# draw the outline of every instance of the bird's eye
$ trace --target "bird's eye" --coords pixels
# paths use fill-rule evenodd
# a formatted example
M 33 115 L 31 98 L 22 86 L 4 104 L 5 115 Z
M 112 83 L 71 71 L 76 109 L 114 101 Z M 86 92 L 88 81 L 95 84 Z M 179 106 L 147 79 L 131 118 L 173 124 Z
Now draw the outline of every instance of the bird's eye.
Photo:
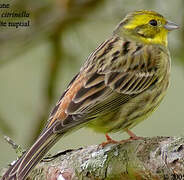
M 153 26 L 157 26 L 157 21 L 153 19 L 154 20 L 151 20 L 150 19 L 149 24 Z

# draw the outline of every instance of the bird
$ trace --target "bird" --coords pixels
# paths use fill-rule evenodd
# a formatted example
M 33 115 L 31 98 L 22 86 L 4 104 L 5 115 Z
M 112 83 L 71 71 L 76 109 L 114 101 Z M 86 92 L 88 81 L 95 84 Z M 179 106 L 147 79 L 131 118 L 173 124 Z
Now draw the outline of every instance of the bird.
M 110 37 L 99 45 L 89 56 L 81 67 L 79 72 L 71 81 L 51 112 L 47 124 L 35 142 L 5 173 L 1 180 L 24 180 L 38 163 L 62 136 L 69 133 L 73 130 L 85 126 L 93 129 L 97 132 L 106 134 L 107 140 L 111 140 L 107 133 L 122 131 L 120 132 L 127 132 L 131 135 L 130 129 L 145 119 L 155 111 L 164 97 L 169 84 L 171 63 L 170 53 L 168 49 L 168 33 L 180 27 L 176 24 L 167 20 L 163 15 L 151 10 L 138 10 L 128 13 L 122 21 L 118 24 Z

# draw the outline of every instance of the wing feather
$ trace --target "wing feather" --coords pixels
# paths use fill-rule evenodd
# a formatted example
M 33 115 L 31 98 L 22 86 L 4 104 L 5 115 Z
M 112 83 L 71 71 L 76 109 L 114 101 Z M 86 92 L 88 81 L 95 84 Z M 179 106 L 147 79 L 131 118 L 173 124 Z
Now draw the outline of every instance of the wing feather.
M 156 61 L 152 63 L 150 57 L 154 58 L 154 54 L 150 52 L 150 47 L 142 46 L 139 43 L 138 45 L 134 42 L 128 41 L 128 42 L 116 37 L 112 38 L 105 42 L 106 45 L 101 48 L 97 48 L 88 59 L 81 71 L 78 75 L 76 79 L 71 84 L 68 91 L 72 92 L 70 88 L 76 86 L 72 84 L 77 84 L 77 79 L 85 79 L 84 83 L 79 83 L 81 84 L 80 88 L 78 87 L 76 94 L 71 96 L 72 98 L 64 111 L 67 115 L 65 119 L 62 119 L 62 125 L 70 124 L 73 121 L 78 121 L 79 124 L 95 118 L 100 115 L 108 112 L 113 111 L 129 101 L 133 98 L 147 89 L 149 89 L 153 84 L 157 82 Z M 57 103 L 57 108 L 55 108 L 53 112 L 61 110 Z M 65 94 L 59 102 L 60 104 L 63 99 L 67 98 Z

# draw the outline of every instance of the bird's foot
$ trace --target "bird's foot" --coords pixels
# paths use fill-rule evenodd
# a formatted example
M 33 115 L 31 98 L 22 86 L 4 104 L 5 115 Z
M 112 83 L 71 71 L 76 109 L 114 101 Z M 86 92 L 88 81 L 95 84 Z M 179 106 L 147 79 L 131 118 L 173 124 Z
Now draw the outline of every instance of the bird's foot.
M 130 138 L 124 140 L 118 141 L 113 140 L 106 132 L 105 136 L 107 141 L 100 144 L 100 146 L 104 147 L 109 144 L 123 144 L 130 141 L 135 140 L 139 140 L 144 138 L 142 137 L 136 136 L 133 132 L 127 129 L 126 131 L 127 133 L 130 137 Z
M 99 145 L 103 147 L 104 147 L 109 144 L 116 144 L 120 142 L 118 141 L 113 140 L 106 132 L 105 136 L 107 141 L 105 142 L 103 142 Z
M 144 138 L 142 137 L 136 136 L 133 132 L 127 129 L 126 131 L 127 133 L 130 137 L 130 138 L 126 140 L 139 140 Z

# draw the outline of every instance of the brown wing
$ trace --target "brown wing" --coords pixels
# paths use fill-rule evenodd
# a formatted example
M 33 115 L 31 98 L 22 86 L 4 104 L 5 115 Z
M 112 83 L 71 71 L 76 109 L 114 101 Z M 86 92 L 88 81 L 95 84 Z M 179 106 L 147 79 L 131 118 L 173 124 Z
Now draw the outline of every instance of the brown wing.
M 90 56 L 88 60 L 75 79 L 68 88 L 56 106 L 51 114 L 48 126 L 50 126 L 56 120 L 62 122 L 55 129 L 56 132 L 60 131 L 64 131 L 94 118 L 99 114 L 109 110 L 113 110 L 150 87 L 157 82 L 157 63 L 158 57 L 151 53 L 154 50 L 147 47 L 143 46 L 134 42 L 124 41 L 114 36 L 113 38 L 106 41 Z

